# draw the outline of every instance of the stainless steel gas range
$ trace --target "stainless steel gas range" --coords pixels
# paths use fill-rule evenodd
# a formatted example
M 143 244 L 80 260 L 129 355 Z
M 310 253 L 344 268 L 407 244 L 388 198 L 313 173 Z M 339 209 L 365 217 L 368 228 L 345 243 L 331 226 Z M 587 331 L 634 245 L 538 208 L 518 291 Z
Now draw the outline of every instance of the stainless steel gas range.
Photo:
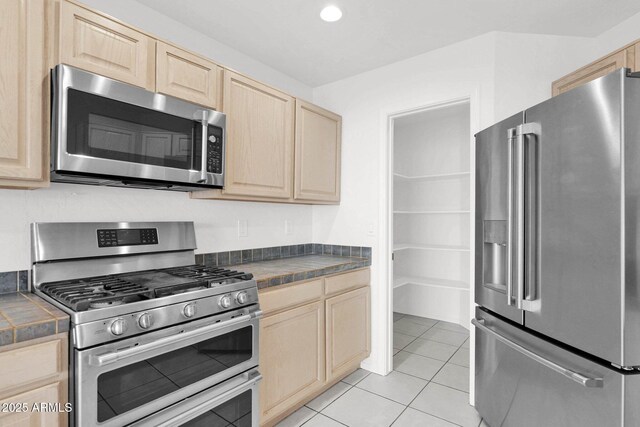
M 196 243 L 193 222 L 164 222 L 132 223 L 32 223 L 32 291 L 67 313 L 71 317 L 70 362 L 70 394 L 73 410 L 70 422 L 72 426 L 258 426 L 258 338 L 260 312 L 256 283 L 250 274 L 194 264 Z

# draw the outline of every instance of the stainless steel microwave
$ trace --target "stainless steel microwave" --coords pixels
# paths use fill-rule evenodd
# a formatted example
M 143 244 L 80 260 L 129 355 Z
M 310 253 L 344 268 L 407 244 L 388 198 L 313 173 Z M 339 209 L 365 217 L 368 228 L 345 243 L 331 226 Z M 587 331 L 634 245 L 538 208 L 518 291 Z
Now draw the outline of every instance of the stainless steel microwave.
M 52 96 L 51 181 L 185 191 L 222 187 L 224 183 L 225 114 L 175 98 L 153 92 L 65 65 L 59 65 L 52 70 Z

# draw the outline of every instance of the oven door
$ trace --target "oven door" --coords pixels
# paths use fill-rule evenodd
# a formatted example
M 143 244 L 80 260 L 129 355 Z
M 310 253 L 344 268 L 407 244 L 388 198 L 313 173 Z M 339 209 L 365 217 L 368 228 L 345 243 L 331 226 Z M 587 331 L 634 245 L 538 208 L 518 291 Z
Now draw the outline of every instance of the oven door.
M 76 426 L 120 426 L 139 420 L 244 372 L 258 365 L 259 311 L 250 314 L 244 309 L 222 314 L 84 350 L 74 350 L 75 377 L 74 382 L 74 418 Z
M 248 427 L 258 426 L 259 422 L 258 399 L 258 384 L 262 377 L 256 369 L 235 377 L 221 384 L 189 398 L 131 425 L 130 427 Z
M 68 180 L 70 176 L 88 176 L 134 183 L 141 180 L 197 186 L 219 187 L 223 185 L 225 114 L 164 95 L 155 93 L 65 65 L 59 65 L 53 70 L 52 135 L 52 176 L 54 180 Z

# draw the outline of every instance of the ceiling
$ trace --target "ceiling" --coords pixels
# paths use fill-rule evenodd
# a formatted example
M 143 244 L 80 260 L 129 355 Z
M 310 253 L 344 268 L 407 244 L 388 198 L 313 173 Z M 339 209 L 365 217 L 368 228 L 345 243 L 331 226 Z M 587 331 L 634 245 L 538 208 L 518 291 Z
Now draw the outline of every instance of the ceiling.
M 578 36 L 596 36 L 640 11 L 640 1 L 634 0 L 332 0 L 136 0 L 141 3 L 278 70 L 312 87 L 328 83 L 492 31 L 499 31 Z M 329 3 L 338 5 L 343 11 L 343 19 L 332 24 L 319 19 L 319 11 Z

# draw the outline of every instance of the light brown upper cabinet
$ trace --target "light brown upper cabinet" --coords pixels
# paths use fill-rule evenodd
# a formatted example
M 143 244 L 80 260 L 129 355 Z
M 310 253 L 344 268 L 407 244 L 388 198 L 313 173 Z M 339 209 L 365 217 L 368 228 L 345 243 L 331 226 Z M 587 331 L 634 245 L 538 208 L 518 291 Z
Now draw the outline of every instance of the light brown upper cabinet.
M 340 116 L 309 103 L 296 99 L 295 159 L 294 197 L 299 200 L 335 202 L 340 201 L 341 125 L 342 121 Z
M 221 93 L 222 68 L 212 62 L 158 40 L 156 52 L 156 88 L 157 92 L 176 97 L 186 99 L 191 102 L 215 109 L 219 109 Z
M 4 56 L 0 64 L 0 187 L 17 188 L 36 188 L 48 185 L 48 142 L 49 134 L 48 115 L 49 83 L 46 56 L 47 38 L 45 33 L 46 7 L 46 0 L 2 0 L 0 4 L 0 50 Z
M 593 62 L 557 80 L 552 83 L 552 95 L 555 96 L 603 76 L 620 68 L 629 68 L 634 72 L 640 70 L 640 41 L 636 41 L 617 50 L 608 55 Z
M 148 36 L 125 25 L 72 3 L 62 1 L 60 5 L 60 62 L 115 79 L 151 90 L 155 90 L 155 40 Z
M 224 71 L 224 81 L 223 111 L 227 116 L 227 126 L 225 186 L 222 195 L 245 196 L 253 196 L 280 199 L 288 199 L 292 197 L 293 140 L 294 128 L 294 98 L 284 93 L 229 70 Z

